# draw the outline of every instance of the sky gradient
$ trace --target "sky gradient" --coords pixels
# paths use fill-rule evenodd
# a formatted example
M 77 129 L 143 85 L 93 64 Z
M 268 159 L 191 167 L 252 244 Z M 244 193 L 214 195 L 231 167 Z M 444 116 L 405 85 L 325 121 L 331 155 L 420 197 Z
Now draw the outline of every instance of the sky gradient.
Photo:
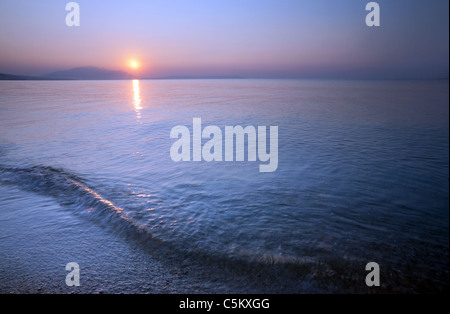
M 257 78 L 448 78 L 449 58 L 449 0 L 391 0 L 377 1 L 381 9 L 381 26 L 368 28 L 365 23 L 367 1 L 355 0 L 201 0 L 99 1 L 79 0 L 81 26 L 67 27 L 65 6 L 70 1 L 60 0 L 32 1 L 19 0 L 0 0 L 0 72 L 25 75 L 42 75 L 50 72 L 82 66 L 93 66 L 130 72 L 129 64 L 132 59 L 140 62 L 139 77 L 156 77 L 178 75 L 202 76 L 209 75 L 234 75 Z

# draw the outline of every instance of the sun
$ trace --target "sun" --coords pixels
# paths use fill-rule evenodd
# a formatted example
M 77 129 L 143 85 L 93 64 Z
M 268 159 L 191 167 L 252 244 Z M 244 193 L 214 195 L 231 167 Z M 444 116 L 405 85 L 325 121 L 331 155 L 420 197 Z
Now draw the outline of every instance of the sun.
M 130 67 L 133 69 L 138 69 L 139 67 L 139 62 L 135 60 L 131 60 L 133 61 L 130 61 Z

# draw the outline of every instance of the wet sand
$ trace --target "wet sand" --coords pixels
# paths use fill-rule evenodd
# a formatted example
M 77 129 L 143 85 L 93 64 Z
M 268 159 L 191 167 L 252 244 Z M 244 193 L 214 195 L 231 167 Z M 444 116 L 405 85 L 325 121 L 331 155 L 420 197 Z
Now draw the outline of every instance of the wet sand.
M 165 264 L 135 245 L 127 243 L 124 239 L 98 226 L 73 215 L 67 209 L 60 206 L 51 198 L 34 194 L 27 194 L 12 186 L 2 186 L 1 189 L 8 190 L 10 198 L 1 200 L 0 221 L 0 293 L 209 293 L 230 292 L 230 288 L 223 284 L 217 284 L 213 286 L 190 275 L 187 269 Z M 70 287 L 65 284 L 66 275 L 70 273 L 64 269 L 67 262 L 77 262 L 80 267 L 80 287 Z M 33 208 L 29 208 L 30 200 L 37 205 Z
M 237 264 L 231 265 L 221 264 L 220 259 L 203 264 L 200 258 L 193 262 L 193 256 L 188 256 L 159 247 L 145 245 L 111 231 L 72 213 L 69 207 L 61 206 L 52 197 L 24 191 L 13 185 L 2 185 L 0 188 L 3 195 L 10 195 L 0 201 L 0 294 L 56 293 L 60 294 L 75 293 L 147 293 L 151 294 L 172 293 L 271 293 L 294 292 L 313 292 L 308 287 L 294 283 L 288 288 L 273 279 L 274 274 L 268 274 L 264 268 L 259 270 L 244 268 Z M 80 286 L 67 287 L 65 280 L 68 273 L 65 268 L 68 262 L 77 262 L 80 267 Z M 28 204 L 35 204 L 31 209 Z

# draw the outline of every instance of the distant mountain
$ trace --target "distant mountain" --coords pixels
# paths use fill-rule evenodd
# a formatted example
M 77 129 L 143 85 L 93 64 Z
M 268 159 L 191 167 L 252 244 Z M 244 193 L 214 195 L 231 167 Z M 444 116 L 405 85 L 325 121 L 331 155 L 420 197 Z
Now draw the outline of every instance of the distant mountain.
M 15 75 L 10 74 L 0 73 L 0 80 L 40 80 L 43 78 L 31 76 Z
M 0 73 L 0 80 L 126 80 L 136 78 L 131 75 L 122 71 L 114 71 L 97 67 L 87 66 L 85 67 L 79 67 L 71 69 L 54 72 L 40 76 L 28 76 L 8 74 Z M 190 79 L 241 79 L 244 77 L 238 76 L 185 76 L 150 77 L 145 79 L 183 80 Z
M 59 71 L 51 73 L 41 76 L 29 76 L 0 73 L 0 80 L 113 80 L 132 79 L 133 77 L 129 74 L 125 72 L 121 71 L 114 71 L 106 69 L 94 67 L 80 67 L 71 69 Z
M 114 71 L 102 68 L 92 67 L 79 67 L 72 69 L 54 72 L 42 76 L 42 78 L 48 79 L 69 80 L 111 80 L 132 79 L 133 77 L 129 74 L 125 72 L 121 71 Z

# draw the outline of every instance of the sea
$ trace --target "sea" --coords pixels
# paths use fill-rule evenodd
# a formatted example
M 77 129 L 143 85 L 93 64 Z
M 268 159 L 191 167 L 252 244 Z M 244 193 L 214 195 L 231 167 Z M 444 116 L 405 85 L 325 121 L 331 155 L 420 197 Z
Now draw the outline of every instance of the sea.
M 0 81 L 0 293 L 361 293 L 431 293 L 449 291 L 449 80 L 369 81 L 344 80 L 189 79 L 179 80 L 57 81 Z M 201 118 L 202 127 L 216 126 L 223 130 L 227 126 L 278 126 L 278 168 L 272 172 L 259 172 L 260 161 L 173 161 L 169 151 L 176 140 L 169 135 L 175 126 L 186 126 L 192 132 L 194 118 Z M 80 266 L 80 286 L 67 286 L 65 265 L 74 261 Z M 379 286 L 366 284 L 373 274 L 366 266 L 369 262 L 378 264 Z

